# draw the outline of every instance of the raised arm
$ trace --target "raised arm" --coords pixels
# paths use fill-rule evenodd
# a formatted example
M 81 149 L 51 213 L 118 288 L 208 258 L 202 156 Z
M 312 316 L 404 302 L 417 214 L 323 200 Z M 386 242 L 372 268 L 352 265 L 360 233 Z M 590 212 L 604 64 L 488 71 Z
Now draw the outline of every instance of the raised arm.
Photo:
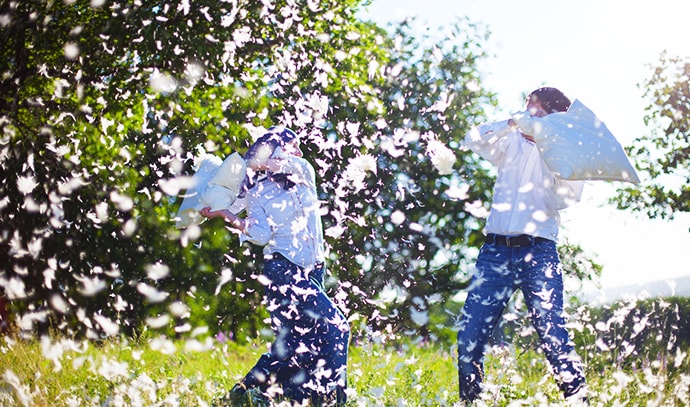
M 505 157 L 505 152 L 511 135 L 519 135 L 515 128 L 509 124 L 509 120 L 483 124 L 472 129 L 465 137 L 465 145 L 470 149 L 495 165 L 502 163 Z

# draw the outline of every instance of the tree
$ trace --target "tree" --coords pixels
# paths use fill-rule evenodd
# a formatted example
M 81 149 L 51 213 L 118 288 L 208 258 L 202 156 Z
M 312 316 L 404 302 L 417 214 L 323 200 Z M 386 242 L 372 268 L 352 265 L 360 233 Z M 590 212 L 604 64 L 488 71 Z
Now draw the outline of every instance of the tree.
M 688 80 L 690 73 L 690 60 L 686 58 L 669 57 L 663 52 L 649 79 L 640 86 L 644 89 L 644 97 L 648 99 L 650 104 L 646 107 L 645 125 L 650 128 L 650 134 L 637 138 L 627 150 L 642 173 L 648 175 L 641 185 L 620 189 L 615 200 L 620 208 L 646 213 L 651 218 L 673 219 L 674 215 L 690 211 L 690 140 L 688 136 L 690 129 L 690 84 Z
M 304 8 L 290 1 L 233 3 L 211 1 L 190 3 L 97 1 L 27 2 L 0 2 L 2 19 L 2 75 L 0 103 L 2 129 L 0 235 L 0 283 L 18 315 L 23 328 L 31 329 L 36 321 L 50 322 L 60 327 L 94 336 L 138 329 L 149 316 L 153 325 L 185 330 L 186 304 L 194 302 L 195 294 L 213 293 L 231 236 L 218 226 L 202 234 L 193 229 L 181 233 L 172 228 L 179 186 L 175 179 L 189 169 L 199 146 L 220 156 L 247 146 L 250 138 L 248 128 L 271 125 L 286 116 L 302 117 L 308 109 L 290 105 L 296 99 L 281 95 L 280 86 L 295 81 L 292 62 L 300 60 L 305 78 L 328 74 L 330 67 L 291 51 L 303 44 L 317 46 L 335 35 L 346 38 L 356 1 L 312 1 Z M 240 312 L 256 305 L 260 286 L 247 277 L 233 282 L 234 288 L 251 294 L 227 297 L 230 308 Z M 240 274 L 251 275 L 253 251 L 239 250 L 237 264 L 249 264 Z M 288 92 L 309 96 L 291 87 Z
M 483 107 L 493 103 L 493 96 L 482 88 L 476 64 L 482 57 L 483 32 L 461 19 L 442 43 L 428 37 L 417 38 L 405 21 L 390 32 L 355 17 L 359 0 L 261 1 L 134 2 L 85 0 L 49 2 L 0 2 L 2 29 L 0 96 L 0 284 L 25 330 L 52 325 L 67 332 L 95 337 L 152 329 L 181 334 L 205 324 L 213 331 L 232 331 L 238 338 L 256 333 L 265 315 L 259 312 L 263 288 L 257 280 L 262 261 L 261 248 L 245 246 L 219 221 L 177 231 L 173 219 L 185 188 L 184 177 L 192 173 L 195 157 L 206 151 L 222 157 L 234 151 L 244 152 L 257 132 L 274 124 L 288 125 L 302 135 L 306 158 L 315 163 L 324 205 L 332 293 L 349 314 L 379 327 L 426 326 L 428 306 L 441 303 L 465 284 L 467 267 L 480 243 L 482 220 L 473 215 L 485 211 L 493 179 L 475 155 L 460 149 L 460 140 L 472 124 L 483 119 Z
M 392 28 L 390 37 L 380 34 L 388 55 L 387 63 L 379 68 L 384 73 L 384 82 L 377 85 L 382 110 L 377 117 L 351 121 L 350 131 L 360 136 L 351 139 L 358 151 L 342 168 L 346 183 L 337 177 L 324 177 L 336 195 L 336 218 L 331 228 L 339 273 L 351 297 L 350 307 L 375 327 L 389 326 L 390 330 L 427 325 L 430 306 L 435 303 L 443 303 L 466 284 L 468 277 L 468 264 L 480 242 L 481 224 L 470 214 L 472 203 L 480 206 L 489 201 L 492 181 L 488 173 L 476 160 L 476 156 L 460 148 L 461 140 L 474 122 L 483 119 L 483 107 L 492 102 L 492 96 L 481 90 L 476 64 L 484 55 L 481 49 L 482 31 L 465 20 L 461 20 L 449 30 L 448 36 L 440 40 L 429 33 L 418 39 L 411 28 L 411 21 L 404 21 Z

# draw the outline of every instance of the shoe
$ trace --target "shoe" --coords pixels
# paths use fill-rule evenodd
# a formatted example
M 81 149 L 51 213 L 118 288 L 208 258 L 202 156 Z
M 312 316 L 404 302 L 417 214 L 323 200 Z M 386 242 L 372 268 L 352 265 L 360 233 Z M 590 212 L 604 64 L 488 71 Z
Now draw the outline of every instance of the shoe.
M 588 393 L 587 386 L 583 384 L 578 387 L 574 392 L 565 397 L 566 406 L 571 407 L 576 407 L 589 406 L 587 394 Z
M 233 386 L 233 388 L 225 395 L 212 403 L 212 407 L 269 407 L 271 404 L 271 399 L 257 388 L 252 388 L 248 389 L 244 384 L 240 382 Z

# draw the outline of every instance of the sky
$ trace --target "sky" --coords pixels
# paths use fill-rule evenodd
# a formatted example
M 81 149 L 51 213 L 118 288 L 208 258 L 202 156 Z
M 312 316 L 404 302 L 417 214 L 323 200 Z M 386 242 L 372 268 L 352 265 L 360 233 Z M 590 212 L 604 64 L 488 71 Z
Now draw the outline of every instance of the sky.
M 686 0 L 629 1 L 609 0 L 373 0 L 360 16 L 382 24 L 415 15 L 420 30 L 448 26 L 461 15 L 488 28 L 491 35 L 484 48 L 491 56 L 479 65 L 484 86 L 498 95 L 499 109 L 491 119 L 507 119 L 509 113 L 524 109 L 523 95 L 541 86 L 556 86 L 572 99 L 579 99 L 601 119 L 622 145 L 631 145 L 635 138 L 651 133 L 642 120 L 647 102 L 639 85 L 650 77 L 651 70 L 665 49 L 669 56 L 690 57 L 690 3 Z M 690 264 L 687 253 L 690 248 L 690 215 L 677 216 L 673 221 L 653 220 L 616 209 L 607 203 L 621 183 L 587 181 L 581 202 L 563 211 L 561 239 L 579 245 L 598 263 L 604 266 L 600 284 L 604 288 L 641 284 L 659 280 L 669 280 L 690 275 Z

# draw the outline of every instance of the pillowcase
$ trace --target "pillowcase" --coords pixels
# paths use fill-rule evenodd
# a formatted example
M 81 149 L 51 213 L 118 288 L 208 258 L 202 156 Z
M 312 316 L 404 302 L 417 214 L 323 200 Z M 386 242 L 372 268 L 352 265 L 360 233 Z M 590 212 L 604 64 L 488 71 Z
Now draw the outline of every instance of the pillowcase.
M 569 180 L 606 180 L 639 183 L 639 178 L 622 147 L 600 119 L 579 100 L 575 100 L 566 112 L 553 113 L 543 117 L 530 117 L 528 112 L 516 113 L 513 118 L 524 133 L 532 135 L 548 168 L 559 178 Z
M 243 158 L 237 153 L 231 153 L 224 161 L 213 155 L 205 155 L 200 157 L 196 172 L 192 177 L 175 219 L 177 228 L 186 228 L 193 224 L 200 224 L 205 218 L 198 212 L 205 207 L 209 207 L 213 210 L 228 209 L 233 210 L 233 206 L 236 202 L 240 187 L 246 175 L 246 164 Z

